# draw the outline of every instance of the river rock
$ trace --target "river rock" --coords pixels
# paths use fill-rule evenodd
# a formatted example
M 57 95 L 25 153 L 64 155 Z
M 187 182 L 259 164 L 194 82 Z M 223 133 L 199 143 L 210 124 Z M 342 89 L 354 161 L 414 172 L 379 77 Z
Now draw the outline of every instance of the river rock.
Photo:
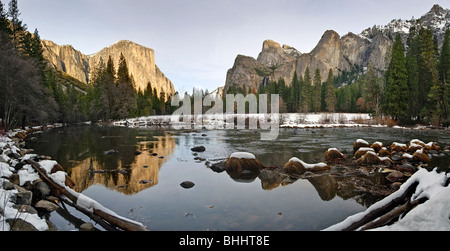
M 358 139 L 355 143 L 354 141 L 353 148 L 353 152 L 355 153 L 357 152 L 359 148 L 364 147 L 370 147 L 369 143 L 366 141 L 362 139 Z
M 358 149 L 354 155 L 354 158 L 357 159 L 361 158 L 363 156 L 368 152 L 370 151 L 375 153 L 374 149 L 373 149 L 369 147 L 362 147 Z
M 7 219 L 6 221 L 10 226 L 10 231 L 23 232 L 39 231 L 37 228 L 30 223 L 26 221 L 19 218 L 14 218 L 16 219 Z
M 413 155 L 413 161 L 417 162 L 428 163 L 431 161 L 429 157 L 422 151 L 424 150 L 420 150 L 416 151 Z
M 185 181 L 181 183 L 180 186 L 186 189 L 189 189 L 194 187 L 195 185 L 193 182 L 189 181 Z
M 406 152 L 407 150 L 408 149 L 406 144 L 404 144 L 395 142 L 391 144 L 390 149 L 392 153 L 394 151 L 399 152 Z
M 383 147 L 383 143 L 379 142 L 377 142 L 373 143 L 370 147 L 370 148 L 375 149 L 373 150 L 377 153 L 379 153 L 379 152 Z
M 36 191 L 41 198 L 45 198 L 50 195 L 51 191 L 51 190 L 47 183 L 46 183 L 42 181 L 40 182 L 38 182 L 36 186 Z
M 397 171 L 393 171 L 391 172 L 390 172 L 388 176 L 385 178 L 391 182 L 395 182 L 402 181 L 404 178 L 404 174 L 401 172 Z
M 87 223 L 83 223 L 79 228 L 80 231 L 94 231 L 95 229 L 94 225 L 92 223 L 88 222 Z
M 32 201 L 33 193 L 30 191 L 26 191 L 24 192 L 20 192 L 12 196 L 12 201 L 16 204 L 31 205 Z
M 389 150 L 385 147 L 384 147 L 380 149 L 379 154 L 380 157 L 391 157 L 391 154 Z
M 191 151 L 196 152 L 205 152 L 206 150 L 207 149 L 203 146 L 199 146 L 192 148 Z
M 58 209 L 59 207 L 59 206 L 49 201 L 45 200 L 40 200 L 35 204 L 35 208 L 42 209 L 46 210 L 48 212 L 52 212 Z
M 338 150 L 335 148 L 330 148 L 325 154 L 325 161 L 331 162 L 334 161 L 344 160 L 344 154 L 343 154 Z

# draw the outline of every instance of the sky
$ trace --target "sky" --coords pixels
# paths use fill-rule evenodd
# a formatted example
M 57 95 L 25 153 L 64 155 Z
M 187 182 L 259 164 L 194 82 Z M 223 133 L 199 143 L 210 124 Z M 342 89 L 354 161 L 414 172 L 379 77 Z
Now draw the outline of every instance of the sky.
M 51 40 L 60 45 L 69 44 L 84 54 L 92 54 L 121 40 L 129 40 L 155 50 L 156 64 L 173 83 L 176 90 L 182 93 L 191 91 L 193 87 L 211 91 L 225 84 L 227 70 L 233 67 L 236 56 L 240 54 L 256 58 L 261 51 L 264 40 L 271 39 L 281 44 L 288 44 L 303 53 L 308 53 L 315 47 L 326 30 L 333 29 L 342 36 L 349 32 L 358 33 L 374 25 L 385 25 L 394 19 L 406 19 L 417 18 L 428 12 L 434 4 L 439 4 L 446 9 L 450 8 L 450 2 L 446 0 L 226 0 L 56 0 L 18 0 L 22 22 L 28 25 L 28 30 L 33 31 L 37 28 L 42 39 Z M 6 7 L 10 0 L 1 0 Z

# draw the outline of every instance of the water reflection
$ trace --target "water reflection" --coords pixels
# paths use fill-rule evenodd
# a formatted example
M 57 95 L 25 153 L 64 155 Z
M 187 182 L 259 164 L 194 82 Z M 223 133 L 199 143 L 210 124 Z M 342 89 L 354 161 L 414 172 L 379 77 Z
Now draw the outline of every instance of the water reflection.
M 95 184 L 99 184 L 127 195 L 132 195 L 156 185 L 159 180 L 159 171 L 163 164 L 171 157 L 176 145 L 175 139 L 163 131 L 153 130 L 140 131 L 132 129 L 108 127 L 86 126 L 84 127 L 70 127 L 60 128 L 46 133 L 44 137 L 35 138 L 27 142 L 28 146 L 41 154 L 48 155 L 57 160 L 66 170 L 77 185 L 73 189 L 80 193 Z
M 129 151 L 124 159 L 121 152 L 107 154 L 85 159 L 75 165 L 71 170 L 71 177 L 77 184 L 74 189 L 78 192 L 82 192 L 92 185 L 99 184 L 127 195 L 132 195 L 156 185 L 159 179 L 159 171 L 162 166 L 171 155 L 175 147 L 175 140 L 168 134 L 163 136 L 154 136 L 154 140 L 149 140 L 139 141 L 134 152 Z M 126 149 L 122 146 L 121 149 Z

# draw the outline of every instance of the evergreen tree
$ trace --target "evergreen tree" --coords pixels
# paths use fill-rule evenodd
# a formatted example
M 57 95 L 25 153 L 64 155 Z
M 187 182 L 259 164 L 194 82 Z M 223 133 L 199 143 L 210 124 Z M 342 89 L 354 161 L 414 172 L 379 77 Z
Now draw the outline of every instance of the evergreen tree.
M 419 50 L 418 59 L 419 81 L 419 86 L 418 105 L 421 109 L 421 117 L 429 116 L 431 111 L 435 110 L 435 104 L 431 104 L 429 101 L 428 96 L 430 92 L 431 86 L 435 85 L 438 80 L 438 72 L 437 68 L 438 60 L 436 54 L 436 50 L 432 32 L 431 30 L 425 28 L 421 28 L 419 32 Z
M 17 0 L 11 0 L 9 4 L 8 15 L 11 19 L 11 33 L 13 45 L 17 46 L 23 33 L 26 29 L 26 27 L 19 18 L 21 14 L 18 7 L 18 3 Z
M 390 115 L 397 120 L 406 118 L 408 114 L 408 102 L 407 98 L 409 97 L 407 82 L 408 81 L 407 76 L 405 53 L 401 39 L 402 38 L 397 34 L 393 47 L 392 55 L 389 68 L 389 74 L 387 77 L 387 86 L 386 93 L 387 97 L 386 112 Z
M 311 97 L 312 81 L 311 79 L 309 67 L 307 67 L 304 75 L 303 80 L 301 83 L 301 102 L 300 104 L 302 112 L 309 112 L 311 108 L 312 99 Z
M 311 98 L 312 98 L 311 102 L 312 106 L 312 111 L 315 112 L 319 112 L 321 109 L 321 102 L 322 104 L 321 93 L 322 85 L 321 78 L 321 74 L 319 69 L 316 69 L 315 71 L 313 85 Z
M 119 64 L 117 72 L 117 83 L 130 83 L 131 81 L 131 80 L 128 69 L 127 62 L 122 52 L 120 55 Z
M 5 10 L 3 3 L 0 0 L 0 33 L 4 33 L 7 35 L 11 35 L 11 31 L 9 27 L 9 21 L 7 17 L 8 16 L 6 11 Z
M 325 110 L 329 112 L 335 112 L 336 110 L 336 92 L 334 82 L 334 77 L 332 69 L 330 69 L 329 72 L 326 84 L 325 105 Z
M 415 26 L 410 29 L 410 33 L 408 37 L 407 44 L 409 48 L 406 55 L 406 59 L 408 78 L 408 84 L 410 96 L 409 97 L 409 117 L 415 119 L 420 119 L 420 110 L 421 110 L 419 102 L 419 65 L 418 61 L 419 55 L 419 36 L 418 31 Z
M 448 29 L 445 34 L 444 40 L 439 60 L 438 71 L 439 69 L 439 79 L 435 82 L 431 88 L 428 98 L 429 98 L 429 102 L 435 105 L 435 107 L 432 111 L 432 118 L 435 123 L 440 126 L 442 122 L 447 120 L 449 116 L 449 98 L 450 86 L 448 77 L 450 73 L 450 32 Z

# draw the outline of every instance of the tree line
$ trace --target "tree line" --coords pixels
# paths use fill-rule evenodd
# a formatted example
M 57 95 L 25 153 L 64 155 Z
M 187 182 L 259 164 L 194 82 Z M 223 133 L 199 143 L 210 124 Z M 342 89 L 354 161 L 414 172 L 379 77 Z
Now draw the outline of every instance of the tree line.
M 0 128 L 6 129 L 51 123 L 74 123 L 88 121 L 106 121 L 141 116 L 169 114 L 173 111 L 169 100 L 164 93 L 157 93 L 156 89 L 149 82 L 145 91 L 135 91 L 133 76 L 129 74 L 126 59 L 121 55 L 116 72 L 112 57 L 105 63 L 101 60 L 90 83 L 86 85 L 67 75 L 50 67 L 43 54 L 44 52 L 37 28 L 33 34 L 27 30 L 27 26 L 20 18 L 20 13 L 17 0 L 11 0 L 7 7 L 0 1 L 0 118 L 1 122 Z
M 441 49 L 431 29 L 420 26 L 411 28 L 405 47 L 400 35 L 396 36 L 393 46 L 387 56 L 387 68 L 381 72 L 370 65 L 365 68 L 355 66 L 353 70 L 340 72 L 335 76 L 331 68 L 326 81 L 322 83 L 319 69 L 315 69 L 313 75 L 308 67 L 302 76 L 295 73 L 289 85 L 281 78 L 277 81 L 270 81 L 265 84 L 261 84 L 258 90 L 252 90 L 242 86 L 230 86 L 226 94 L 234 94 L 238 93 L 247 94 L 280 94 L 280 112 L 284 113 L 335 112 L 358 112 L 371 113 L 378 118 L 389 118 L 403 124 L 426 123 L 441 126 L 450 124 L 450 30 L 446 31 Z

